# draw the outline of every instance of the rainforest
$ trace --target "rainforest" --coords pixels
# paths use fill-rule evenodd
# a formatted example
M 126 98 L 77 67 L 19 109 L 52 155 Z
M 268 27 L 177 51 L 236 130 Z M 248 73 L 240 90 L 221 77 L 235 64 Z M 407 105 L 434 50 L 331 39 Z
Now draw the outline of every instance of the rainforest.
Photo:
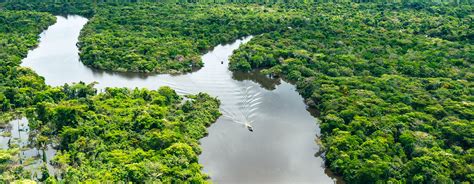
M 474 7 L 470 1 L 417 2 L 353 1 L 208 1 L 50 1 L 44 0 L 26 1 L 8 0 L 0 4 L 0 183 L 75 183 L 129 182 L 134 183 L 450 183 L 474 183 Z

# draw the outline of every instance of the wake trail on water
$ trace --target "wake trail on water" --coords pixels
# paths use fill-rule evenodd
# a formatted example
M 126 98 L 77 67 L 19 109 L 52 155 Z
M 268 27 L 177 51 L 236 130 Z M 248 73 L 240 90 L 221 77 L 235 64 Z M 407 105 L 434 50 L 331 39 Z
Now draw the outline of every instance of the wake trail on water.
M 255 85 L 248 81 L 244 81 L 242 86 L 237 87 L 230 95 L 234 98 L 229 101 L 234 102 L 227 106 L 222 106 L 221 110 L 222 110 L 224 117 L 249 129 L 251 131 L 253 131 L 252 125 L 254 124 L 257 113 L 256 113 L 259 108 L 259 106 L 262 102 L 261 93 L 257 91 Z
M 178 94 L 191 95 L 200 92 L 206 92 L 213 96 L 215 96 L 222 102 L 220 109 L 223 115 L 223 117 L 250 130 L 255 121 L 259 107 L 262 102 L 262 93 L 258 91 L 258 87 L 250 81 L 237 82 L 235 81 L 225 81 L 217 80 L 218 78 L 214 78 L 215 80 L 211 80 L 193 81 L 190 77 L 184 76 L 178 81 L 162 81 L 162 83 L 174 89 Z
M 218 98 L 221 102 L 220 110 L 222 113 L 222 117 L 240 125 L 245 128 L 249 129 L 249 131 L 253 131 L 252 125 L 254 124 L 263 98 L 258 86 L 251 81 L 236 81 L 231 78 L 228 70 L 223 71 L 217 68 L 222 66 L 211 64 L 208 68 L 204 68 L 201 70 L 206 72 L 193 74 L 199 76 L 199 80 L 193 80 L 193 78 L 197 76 L 184 75 L 174 79 L 165 81 L 161 81 L 161 83 L 174 89 L 178 94 L 189 95 L 196 94 L 200 92 L 205 92 Z M 228 61 L 228 57 L 224 57 L 222 58 L 211 58 L 219 62 Z M 249 40 L 251 38 L 246 38 L 246 39 L 239 41 L 239 45 Z

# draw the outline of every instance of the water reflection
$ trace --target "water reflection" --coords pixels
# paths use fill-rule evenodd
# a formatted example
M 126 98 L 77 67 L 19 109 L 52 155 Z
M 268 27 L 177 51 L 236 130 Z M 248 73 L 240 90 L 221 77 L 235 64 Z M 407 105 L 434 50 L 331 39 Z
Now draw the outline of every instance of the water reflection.
M 232 78 L 235 80 L 239 81 L 250 80 L 261 85 L 259 86 L 268 90 L 273 90 L 277 88 L 275 87 L 281 84 L 281 82 L 279 78 L 272 78 L 268 76 L 261 74 L 259 70 L 253 70 L 255 71 L 247 72 L 233 72 L 232 74 Z
M 44 147 L 35 144 L 34 139 L 33 141 L 34 136 L 30 134 L 30 129 L 28 123 L 28 119 L 24 117 L 12 120 L 4 127 L 0 131 L 0 143 L 1 149 L 19 149 L 20 151 L 18 156 L 18 160 L 16 164 L 22 164 L 26 170 L 31 172 L 31 177 L 41 175 L 39 169 L 44 163 L 47 166 L 49 173 L 53 174 L 53 175 L 57 173 L 55 168 L 51 164 L 51 160 L 54 156 L 56 152 L 52 145 L 47 145 Z
M 23 66 L 30 67 L 40 75 L 44 77 L 47 84 L 57 86 L 66 83 L 83 81 L 88 83 L 96 81 L 100 90 L 106 87 L 126 87 L 130 88 L 143 87 L 150 89 L 156 89 L 165 85 L 174 88 L 179 94 L 188 94 L 200 92 L 205 92 L 220 99 L 223 115 L 208 129 L 209 135 L 201 140 L 202 153 L 199 157 L 199 162 L 204 165 L 204 171 L 210 175 L 213 181 L 220 183 L 333 183 L 333 179 L 326 174 L 323 159 L 313 155 L 319 150 L 319 146 L 314 142 L 315 135 L 319 134 L 319 128 L 315 122 L 315 118 L 308 112 L 302 98 L 295 90 L 294 86 L 278 79 L 272 79 L 254 72 L 248 73 L 233 73 L 228 70 L 228 59 L 239 46 L 249 41 L 251 37 L 240 39 L 230 44 L 220 45 L 202 56 L 205 67 L 195 72 L 182 75 L 167 75 L 107 72 L 91 69 L 80 63 L 76 46 L 77 39 L 81 28 L 87 23 L 87 19 L 79 16 L 69 16 L 66 18 L 58 16 L 57 23 L 41 34 L 39 47 L 30 52 L 23 62 Z M 245 124 L 252 124 L 253 132 L 248 131 Z

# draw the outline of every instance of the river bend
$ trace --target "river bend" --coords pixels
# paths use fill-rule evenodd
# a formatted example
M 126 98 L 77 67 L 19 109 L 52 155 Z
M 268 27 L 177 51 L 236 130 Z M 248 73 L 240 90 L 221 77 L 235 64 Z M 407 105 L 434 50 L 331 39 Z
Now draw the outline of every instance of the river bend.
M 80 31 L 88 20 L 80 16 L 70 16 L 66 17 L 58 16 L 57 22 L 41 34 L 40 43 L 38 47 L 31 51 L 23 61 L 22 66 L 29 67 L 45 78 L 46 83 L 53 86 L 82 81 L 87 83 L 98 82 L 96 87 L 101 90 L 107 87 L 117 87 L 157 89 L 161 86 L 170 86 L 181 94 L 188 94 L 200 92 L 205 92 L 222 100 L 221 109 L 223 115 L 208 129 L 209 135 L 201 140 L 202 153 L 199 157 L 199 162 L 204 166 L 204 170 L 215 183 L 332 183 L 336 180 L 326 174 L 323 158 L 314 155 L 320 149 L 314 140 L 319 132 L 319 128 L 314 117 L 307 110 L 302 98 L 295 90 L 294 86 L 278 79 L 273 79 L 254 73 L 233 73 L 228 70 L 228 60 L 235 49 L 249 41 L 252 37 L 246 37 L 229 44 L 217 46 L 212 50 L 202 56 L 204 67 L 196 72 L 180 75 L 172 75 L 164 74 L 148 75 L 132 73 L 118 73 L 95 70 L 84 65 L 80 62 L 76 45 Z M 249 124 L 254 128 L 251 133 L 244 124 Z

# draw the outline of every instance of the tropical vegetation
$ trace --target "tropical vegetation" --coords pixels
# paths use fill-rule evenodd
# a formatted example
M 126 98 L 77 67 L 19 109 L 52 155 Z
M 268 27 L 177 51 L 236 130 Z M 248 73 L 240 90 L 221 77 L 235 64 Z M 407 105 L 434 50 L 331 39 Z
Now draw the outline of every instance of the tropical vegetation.
M 313 14 L 305 26 L 297 27 L 280 32 L 271 32 L 257 36 L 235 52 L 231 59 L 231 69 L 247 71 L 259 68 L 268 68 L 262 73 L 283 77 L 294 82 L 307 103 L 320 111 L 322 138 L 327 166 L 351 183 L 401 182 L 406 183 L 431 183 L 474 182 L 473 148 L 474 144 L 474 81 L 472 15 L 472 6 L 451 7 L 447 6 L 388 6 L 369 4 L 331 5 L 308 7 Z
M 55 17 L 50 14 L 27 11 L 0 11 L 0 79 L 0 109 L 1 113 L 0 119 L 4 122 L 12 117 L 11 110 L 18 108 L 27 107 L 36 103 L 38 101 L 34 97 L 43 92 L 48 88 L 44 83 L 44 79 L 36 74 L 30 69 L 19 66 L 22 58 L 26 57 L 28 50 L 38 45 L 39 33 L 55 22 Z
M 200 152 L 198 140 L 207 134 L 206 128 L 220 116 L 218 100 L 205 94 L 189 95 L 185 97 L 177 95 L 175 91 L 168 87 L 163 87 L 157 90 L 116 88 L 108 88 L 102 93 L 98 93 L 93 84 L 77 83 L 54 87 L 46 85 L 43 78 L 34 73 L 31 69 L 20 66 L 21 60 L 38 42 L 38 34 L 54 22 L 56 18 L 50 14 L 27 11 L 0 11 L 0 68 L 1 72 L 0 93 L 2 136 L 10 137 L 11 133 L 5 132 L 9 121 L 17 116 L 28 116 L 30 131 L 29 143 L 33 146 L 43 150 L 49 145 L 53 145 L 58 151 L 51 163 L 57 170 L 53 173 L 49 172 L 44 161 L 38 170 L 27 169 L 28 163 L 19 159 L 22 148 L 14 141 L 8 141 L 8 149 L 0 149 L 0 182 L 32 182 L 32 180 L 49 183 L 55 182 L 59 179 L 69 182 L 89 182 L 112 181 L 181 183 L 186 182 L 204 183 L 208 180 L 197 161 L 197 156 Z
M 207 5 L 183 4 L 179 5 L 173 4 L 158 4 L 133 4 L 125 6 L 108 6 L 104 8 L 98 8 L 97 13 L 83 29 L 81 35 L 79 44 L 81 60 L 84 64 L 97 68 L 118 71 L 174 73 L 188 72 L 203 66 L 200 55 L 204 52 L 221 43 L 226 43 L 246 35 L 257 34 L 275 30 L 290 20 L 297 21 L 301 13 L 288 11 L 277 13 L 265 13 L 277 10 L 255 5 Z
M 15 117 L 15 111 L 20 111 L 20 109 L 29 107 L 37 102 L 34 97 L 42 93 L 47 87 L 44 83 L 44 79 L 36 74 L 31 69 L 20 67 L 21 59 L 27 55 L 29 49 L 33 48 L 38 43 L 39 33 L 50 25 L 55 22 L 55 17 L 47 13 L 42 13 L 26 11 L 0 11 L 0 92 L 0 127 L 3 129 L 8 126 L 7 122 Z M 19 162 L 19 154 L 20 150 L 19 146 L 12 143 L 8 149 L 0 149 L 0 181 L 4 182 L 22 178 L 29 178 L 29 173 L 25 172 L 22 165 Z M 10 136 L 7 133 L 0 136 Z
M 72 86 L 64 85 L 61 90 L 66 99 L 58 103 L 53 103 L 45 101 L 37 105 L 30 118 L 30 127 L 35 130 L 37 145 L 56 144 L 58 151 L 51 164 L 60 169 L 59 175 L 46 179 L 53 180 L 60 178 L 69 182 L 82 182 L 121 181 L 137 183 L 146 182 L 180 183 L 185 182 L 204 183 L 208 176 L 202 173 L 197 156 L 200 152 L 198 140 L 207 134 L 206 128 L 220 116 L 218 109 L 220 101 L 205 94 L 186 96 L 185 100 L 169 87 L 163 87 L 157 90 L 117 88 L 108 88 L 102 93 L 95 95 L 95 90 L 89 85 L 77 84 Z
M 29 117 L 36 145 L 43 146 L 53 143 L 59 151 L 53 162 L 62 171 L 54 175 L 44 171 L 39 181 L 54 181 L 60 178 L 70 181 L 82 181 L 97 182 L 107 180 L 135 182 L 160 181 L 165 183 L 206 182 L 207 177 L 202 172 L 196 156 L 200 152 L 197 140 L 206 134 L 205 128 L 219 116 L 217 100 L 204 94 L 181 97 L 168 87 L 155 90 L 110 88 L 98 95 L 92 84 L 81 83 L 54 87 L 44 85 L 44 79 L 30 70 L 19 65 L 28 50 L 36 45 L 39 33 L 55 21 L 51 14 L 32 11 L 42 11 L 58 14 L 76 13 L 89 17 L 90 21 L 81 32 L 79 45 L 81 60 L 84 64 L 97 68 L 116 71 L 178 73 L 190 71 L 203 66 L 199 55 L 218 44 L 227 42 L 246 35 L 256 35 L 251 41 L 237 50 L 231 58 L 230 70 L 249 72 L 257 70 L 264 74 L 281 77 L 294 83 L 307 104 L 319 111 L 322 145 L 327 166 L 350 183 L 474 183 L 474 123 L 473 8 L 472 4 L 394 3 L 279 3 L 270 2 L 248 3 L 101 3 L 64 2 L 48 3 L 41 2 L 7 3 L 0 13 L 0 78 L 1 120 L 12 119 L 14 112 L 20 111 Z M 5 182 L 29 176 L 16 161 L 17 148 L 0 151 L 0 167 Z

